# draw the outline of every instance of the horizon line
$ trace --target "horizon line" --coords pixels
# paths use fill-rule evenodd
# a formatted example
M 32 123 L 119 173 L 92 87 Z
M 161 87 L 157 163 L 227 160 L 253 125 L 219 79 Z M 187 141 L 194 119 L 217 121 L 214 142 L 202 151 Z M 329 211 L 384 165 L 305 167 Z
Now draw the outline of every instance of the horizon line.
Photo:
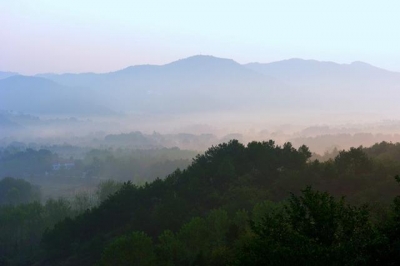
M 391 70 L 370 64 L 370 63 L 358 60 L 353 61 L 349 63 L 340 63 L 333 61 L 328 60 L 308 59 L 298 57 L 294 57 L 286 59 L 278 60 L 267 62 L 263 62 L 253 61 L 245 63 L 240 63 L 232 58 L 220 57 L 212 55 L 202 54 L 196 54 L 194 55 L 177 59 L 166 63 L 160 64 L 144 64 L 128 65 L 128 66 L 106 72 L 90 72 L 92 71 L 84 72 L 40 72 L 33 74 L 22 74 L 17 71 L 4 70 L 0 70 L 0 72 L 5 73 L 11 73 L 22 76 L 29 76 L 33 77 L 43 75 L 65 75 L 72 74 L 70 75 L 89 74 L 108 74 L 118 72 L 132 67 L 147 66 L 165 66 L 177 62 L 190 59 L 196 57 L 209 57 L 222 60 L 231 60 L 239 65 L 244 66 L 251 64 L 270 64 L 287 61 L 296 60 L 307 61 L 311 61 L 321 63 L 330 63 L 338 65 L 351 65 L 357 63 L 365 64 L 376 68 L 390 72 L 396 73 L 400 73 L 400 71 Z

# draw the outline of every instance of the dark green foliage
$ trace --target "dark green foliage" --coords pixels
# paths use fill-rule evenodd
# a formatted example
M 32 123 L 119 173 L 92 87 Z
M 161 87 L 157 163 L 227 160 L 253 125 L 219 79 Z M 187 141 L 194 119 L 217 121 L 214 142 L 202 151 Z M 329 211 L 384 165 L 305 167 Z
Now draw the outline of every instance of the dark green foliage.
M 387 242 L 386 245 L 382 245 L 382 251 L 378 255 L 383 264 L 388 265 L 398 265 L 400 261 L 400 195 L 395 197 L 391 206 L 388 217 L 379 225 L 380 230 L 386 238 Z M 400 176 L 396 174 L 395 179 L 400 184 Z
M 295 149 L 289 142 L 280 147 L 272 141 L 264 142 L 251 142 L 246 146 L 234 140 L 211 148 L 202 155 L 198 155 L 186 169 L 173 172 L 164 179 L 156 179 L 152 182 L 139 185 L 126 182 L 115 193 L 111 193 L 117 185 L 111 182 L 103 185 L 104 195 L 100 205 L 88 209 L 76 217 L 65 219 L 44 233 L 38 261 L 45 265 L 92 265 L 97 263 L 104 265 L 121 265 L 125 263 L 140 265 L 395 265 L 399 262 L 400 246 L 400 199 L 394 197 L 400 194 L 400 188 L 394 185 L 393 176 L 400 172 L 400 164 L 388 156 L 380 156 L 392 148 L 371 151 L 361 147 L 339 152 L 335 159 L 324 162 L 310 161 L 311 152 L 305 146 Z M 48 208 L 59 205 L 53 202 L 48 204 Z M 392 207 L 387 207 L 394 200 Z M 56 217 L 63 217 L 54 212 Z M 305 187 L 312 186 L 315 190 Z
M 135 232 L 119 237 L 112 242 L 104 251 L 99 264 L 100 266 L 104 265 L 105 266 L 113 265 L 124 266 L 124 265 L 129 266 L 133 265 L 142 266 L 149 266 L 154 265 L 155 259 L 155 253 L 154 255 L 152 240 L 147 235 L 142 232 Z
M 97 192 L 96 192 L 99 202 L 103 202 L 105 200 L 111 195 L 118 191 L 121 188 L 122 184 L 113 180 L 108 180 L 100 183 L 98 186 Z
M 352 253 L 357 253 L 362 259 L 369 246 L 369 241 L 373 241 L 374 230 L 369 230 L 370 220 L 368 212 L 363 208 L 352 207 L 325 194 L 319 194 L 306 190 L 302 198 L 296 198 L 300 190 L 308 185 L 330 192 L 337 197 L 348 194 L 353 202 L 359 202 L 359 195 L 363 195 L 370 184 L 380 184 L 377 188 L 383 191 L 388 187 L 393 188 L 392 184 L 381 183 L 374 175 L 380 175 L 379 168 L 372 159 L 365 155 L 361 148 L 341 152 L 335 160 L 322 163 L 317 161 L 309 162 L 311 154 L 307 147 L 303 146 L 296 150 L 290 143 L 278 147 L 273 141 L 265 142 L 252 142 L 245 146 L 235 140 L 211 148 L 202 155 L 197 156 L 189 167 L 182 171 L 176 171 L 162 180 L 158 179 L 139 187 L 128 182 L 115 194 L 106 199 L 100 206 L 92 209 L 73 220 L 65 221 L 44 235 L 43 242 L 49 258 L 54 261 L 75 258 L 71 263 L 83 260 L 93 263 L 99 259 L 101 252 L 114 238 L 135 231 L 143 231 L 155 240 L 162 234 L 160 241 L 167 241 L 170 247 L 166 250 L 157 243 L 156 253 L 163 257 L 171 256 L 171 260 L 164 259 L 167 265 L 198 265 L 215 261 L 224 264 L 224 258 L 230 258 L 237 245 L 242 246 L 250 240 L 252 234 L 230 222 L 226 223 L 227 232 L 220 226 L 215 230 L 202 218 L 213 213 L 213 209 L 223 209 L 231 216 L 238 210 L 251 211 L 254 205 L 265 200 L 273 200 L 266 209 L 271 209 L 271 214 L 277 213 L 270 222 L 283 232 L 271 236 L 268 241 L 271 245 L 277 241 L 274 237 L 290 236 L 288 244 L 276 247 L 284 251 L 300 244 L 306 257 L 315 258 L 326 256 L 325 261 L 335 258 L 344 258 L 340 252 L 347 249 L 351 258 L 357 260 Z M 286 199 L 290 192 L 295 193 L 290 200 L 287 207 L 283 212 L 281 207 L 275 207 L 274 202 Z M 393 173 L 398 169 L 392 169 L 384 173 L 385 177 Z M 349 244 L 347 237 L 354 238 L 355 243 Z M 309 216 L 316 220 L 316 224 L 310 223 Z M 67 236 L 69 241 L 59 242 L 57 242 Z M 162 233 L 169 229 L 171 233 Z M 256 236 L 262 231 L 255 231 Z M 366 236 L 365 241 L 360 236 Z
M 264 198 L 269 194 L 262 192 L 252 193 L 256 189 L 260 189 L 259 184 L 266 186 L 278 178 L 281 173 L 287 171 L 293 171 L 297 168 L 305 170 L 310 154 L 306 148 L 302 146 L 298 151 L 288 144 L 283 147 L 277 146 L 273 142 L 251 143 L 246 147 L 237 141 L 232 141 L 211 148 L 204 154 L 196 157 L 191 165 L 185 171 L 177 171 L 162 180 L 158 179 L 151 183 L 140 186 L 136 186 L 128 182 L 116 193 L 103 202 L 100 206 L 89 211 L 70 223 L 66 223 L 61 230 L 57 228 L 44 236 L 44 243 L 50 254 L 59 254 L 55 250 L 61 250 L 55 240 L 61 238 L 65 230 L 69 231 L 68 235 L 73 238 L 70 242 L 70 247 L 63 246 L 62 250 L 71 250 L 83 256 L 88 256 L 87 248 L 91 249 L 91 239 L 98 235 L 101 239 L 108 239 L 112 236 L 129 232 L 130 230 L 143 231 L 153 237 L 168 229 L 175 231 L 194 216 L 202 216 L 214 208 L 225 207 L 234 211 L 242 207 L 250 208 L 259 200 Z M 73 249 L 73 243 L 87 243 Z M 236 199 L 238 196 L 243 197 L 243 203 Z M 244 185 L 248 186 L 248 190 L 243 191 Z M 99 254 L 93 257 L 94 261 Z M 266 170 L 259 171 L 258 168 Z
M 31 177 L 38 174 L 43 174 L 47 171 L 51 170 L 51 164 L 58 161 L 58 156 L 52 153 L 48 150 L 42 149 L 39 150 L 27 149 L 23 151 L 15 151 L 6 149 L 8 150 L 0 151 L 0 178 L 6 176 L 10 176 Z
M 6 258 L 11 265 L 31 265 L 36 258 L 39 252 L 39 244 L 46 229 L 50 229 L 58 222 L 69 216 L 72 216 L 72 212 L 68 202 L 60 199 L 61 200 L 49 200 L 43 205 L 38 202 L 23 204 L 16 206 L 4 206 L 0 207 L 0 257 Z
M 369 219 L 369 211 L 364 207 L 354 207 L 347 205 L 343 199 L 336 200 L 328 194 L 314 191 L 309 188 L 303 190 L 301 197 L 292 195 L 284 209 L 277 212 L 272 211 L 265 215 L 261 222 L 253 222 L 252 227 L 256 237 L 245 246 L 240 254 L 240 264 L 245 265 L 366 265 L 377 264 L 378 262 L 371 251 L 376 249 L 379 243 L 383 241 L 373 227 Z
M 341 151 L 335 158 L 335 163 L 337 167 L 339 173 L 346 174 L 354 174 L 356 175 L 368 173 L 372 170 L 372 161 L 362 149 L 362 147 L 357 148 L 352 148 L 348 151 Z
M 14 205 L 28 203 L 34 201 L 40 201 L 40 192 L 38 188 L 33 186 L 28 182 L 24 180 L 20 179 L 16 179 L 9 177 L 0 180 L 0 205 Z
M 188 222 L 184 224 L 176 234 L 168 230 L 164 231 L 158 238 L 158 244 L 156 245 L 157 265 L 225 265 L 234 261 L 234 255 L 232 245 L 233 241 L 229 238 L 234 226 L 237 232 L 244 229 L 237 223 L 235 219 L 230 219 L 225 211 L 221 210 L 213 210 L 205 218 L 195 217 Z M 236 233 L 235 240 L 237 235 Z

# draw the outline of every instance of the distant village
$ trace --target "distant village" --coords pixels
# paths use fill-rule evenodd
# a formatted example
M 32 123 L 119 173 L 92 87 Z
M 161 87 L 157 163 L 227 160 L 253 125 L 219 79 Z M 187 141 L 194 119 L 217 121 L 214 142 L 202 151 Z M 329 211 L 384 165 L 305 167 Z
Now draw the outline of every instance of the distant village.
M 73 162 L 62 162 L 64 163 L 56 162 L 58 163 L 53 163 L 52 166 L 52 170 L 54 171 L 58 171 L 63 169 L 64 170 L 70 170 L 74 168 L 75 167 L 75 163 Z

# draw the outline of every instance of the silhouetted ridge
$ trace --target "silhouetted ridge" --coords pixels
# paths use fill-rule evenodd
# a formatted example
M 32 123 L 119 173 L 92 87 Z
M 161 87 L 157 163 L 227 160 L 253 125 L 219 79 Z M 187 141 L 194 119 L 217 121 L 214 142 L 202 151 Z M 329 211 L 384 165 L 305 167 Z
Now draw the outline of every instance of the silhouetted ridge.
M 12 110 L 20 112 L 38 114 L 91 114 L 93 115 L 100 114 L 104 115 L 113 113 L 109 109 L 102 106 L 99 102 L 95 100 L 95 96 L 90 95 L 90 91 L 77 88 L 71 88 L 61 85 L 54 81 L 41 77 L 23 76 L 19 75 L 0 80 L 0 110 Z
M 61 86 L 55 82 L 51 80 L 45 78 L 39 77 L 16 75 L 17 76 L 13 76 L 0 80 L 0 84 L 1 88 L 21 87 L 21 86 L 25 88 L 30 87 L 28 88 L 42 87 L 40 88 L 47 87 L 56 87 L 60 88 Z
M 240 64 L 231 59 L 220 58 L 208 55 L 196 55 L 187 58 L 181 59 L 165 65 L 167 66 L 178 65 L 192 67 L 201 65 L 202 66 L 233 66 L 231 65 L 241 66 Z
M 1 72 L 0 70 L 0 79 L 4 79 L 9 77 L 19 75 L 18 73 L 14 72 Z

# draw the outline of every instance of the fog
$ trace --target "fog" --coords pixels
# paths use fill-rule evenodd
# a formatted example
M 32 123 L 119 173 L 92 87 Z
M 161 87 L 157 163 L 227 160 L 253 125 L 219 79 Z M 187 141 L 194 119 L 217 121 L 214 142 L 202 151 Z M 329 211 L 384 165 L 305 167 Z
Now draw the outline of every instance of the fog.
M 79 265 L 341 265 L 400 265 L 400 107 L 398 100 L 400 89 L 400 38 L 395 26 L 399 24 L 399 1 L 369 3 L 360 1 L 214 1 L 81 1 L 15 0 L 1 1 L 0 35 L 0 265 L 72 266 Z
M 396 96 L 400 83 L 400 74 L 380 69 L 365 63 L 342 64 L 295 59 L 266 64 L 255 63 L 242 65 L 233 60 L 207 56 L 194 56 L 167 64 L 134 66 L 109 73 L 19 75 L 15 73 L 0 73 L 0 223 L 5 230 L 0 231 L 0 259 L 25 261 L 9 265 L 28 265 L 39 259 L 39 266 L 59 260 L 59 265 L 90 265 L 100 260 L 106 261 L 103 265 L 120 264 L 107 261 L 105 255 L 125 260 L 119 253 L 108 253 L 109 247 L 134 235 L 142 237 L 177 236 L 182 242 L 176 246 L 185 247 L 203 230 L 192 226 L 204 222 L 204 235 L 221 235 L 220 239 L 203 239 L 200 246 L 211 246 L 219 242 L 229 246 L 227 239 L 233 236 L 234 242 L 254 237 L 250 229 L 248 213 L 261 217 L 264 208 L 266 217 L 277 219 L 272 223 L 281 226 L 281 213 L 275 212 L 290 200 L 315 204 L 317 215 L 339 216 L 346 213 L 343 221 L 347 222 L 349 210 L 354 214 L 354 221 L 362 221 L 357 215 L 365 212 L 344 205 L 342 200 L 334 204 L 335 198 L 346 196 L 355 204 L 372 204 L 374 212 L 369 221 L 377 227 L 370 232 L 379 232 L 381 222 L 375 217 L 399 217 L 388 213 L 381 214 L 400 191 L 394 184 L 393 177 L 399 181 L 400 128 L 399 107 Z M 177 257 L 182 263 L 167 265 L 189 265 L 205 254 L 219 254 L 218 249 L 203 253 L 196 248 L 195 252 L 179 251 Z M 134 245 L 130 243 L 125 249 L 135 259 L 143 256 L 132 255 Z M 180 239 L 186 230 L 193 230 L 187 239 Z M 231 227 L 222 221 L 229 221 L 228 211 L 233 218 Z M 215 260 L 214 255 L 205 255 L 209 264 Z M 155 244 L 157 249 L 166 247 L 161 240 Z M 312 191 L 309 185 L 332 195 Z M 389 239 L 384 230 L 378 239 Z M 231 254 L 241 254 L 235 251 L 236 244 L 231 247 Z M 140 248 L 145 240 L 136 238 Z M 222 253 L 221 258 L 226 259 L 232 256 Z M 161 256 L 155 266 L 166 260 Z M 308 243 L 318 243 L 321 236 Z M 365 250 L 365 258 L 369 256 L 370 248 Z M 343 227 L 334 225 L 332 232 Z M 380 253 L 388 251 L 386 244 Z M 242 221 L 239 229 L 236 218 Z M 66 254 L 55 258 L 52 254 Z M 297 228 L 292 235 L 299 236 Z M 12 235 L 8 232 L 26 232 Z M 198 254 L 187 258 L 185 254 Z M 300 192 L 305 195 L 295 199 Z M 325 251 L 320 258 L 326 259 Z M 217 228 L 214 233 L 208 228 Z
M 58 74 L 40 74 L 33 76 L 20 76 L 16 73 L 5 72 L 0 75 L 0 144 L 5 147 L 16 141 L 38 145 L 67 144 L 89 147 L 106 146 L 105 136 L 140 132 L 147 136 L 155 133 L 167 136 L 174 141 L 155 141 L 149 146 L 166 147 L 176 147 L 200 151 L 231 138 L 237 138 L 244 142 L 273 139 L 280 144 L 290 141 L 296 145 L 304 142 L 310 146 L 314 152 L 323 153 L 333 147 L 344 149 L 351 146 L 368 145 L 381 140 L 397 141 L 399 130 L 398 106 L 395 94 L 400 85 L 400 74 L 375 67 L 366 63 L 341 64 L 311 60 L 293 59 L 266 64 L 256 63 L 242 65 L 231 59 L 224 59 L 211 56 L 194 56 L 163 65 L 139 65 L 108 73 Z M 212 135 L 209 141 L 189 143 L 178 139 L 179 134 L 192 134 L 194 139 L 204 135 Z
M 400 85 L 400 74 L 384 70 L 365 63 L 340 64 L 313 60 L 292 59 L 267 64 L 255 63 L 242 65 L 231 59 L 225 59 L 212 56 L 193 56 L 163 65 L 138 65 L 108 73 L 54 74 L 39 74 L 32 76 L 22 76 L 17 73 L 2 72 L 0 76 L 0 149 L 1 153 L 0 176 L 14 176 L 27 179 L 33 184 L 41 186 L 44 198 L 62 196 L 71 197 L 83 189 L 91 191 L 103 180 L 114 179 L 121 181 L 131 180 L 137 183 L 151 181 L 158 177 L 163 178 L 175 169 L 187 167 L 195 156 L 213 146 L 236 139 L 245 144 L 254 141 L 274 140 L 278 146 L 290 141 L 296 149 L 305 143 L 317 159 L 326 160 L 335 156 L 338 150 L 361 146 L 370 146 L 380 141 L 400 142 L 400 119 L 397 114 L 400 108 L 394 96 Z M 74 170 L 58 172 L 53 169 L 54 165 L 74 162 Z M 33 168 L 32 162 L 44 155 L 40 168 Z

